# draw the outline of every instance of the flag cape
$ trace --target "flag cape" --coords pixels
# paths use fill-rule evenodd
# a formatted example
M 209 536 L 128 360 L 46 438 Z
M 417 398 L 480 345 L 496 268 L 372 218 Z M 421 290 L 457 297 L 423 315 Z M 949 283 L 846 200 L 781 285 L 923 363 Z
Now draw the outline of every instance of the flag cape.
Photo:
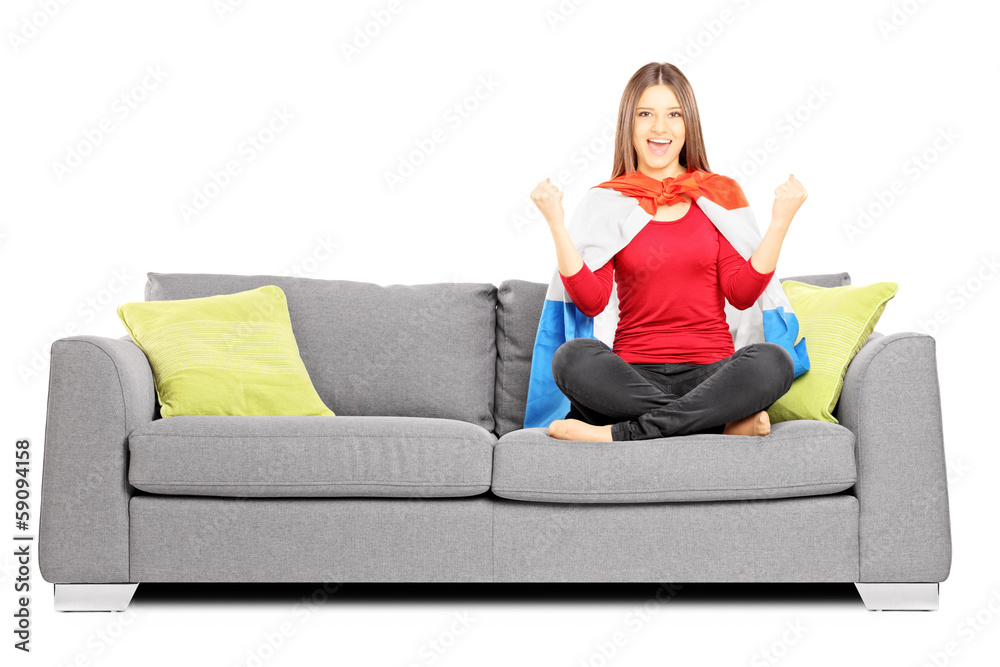
M 554 383 L 551 366 L 554 353 L 567 340 L 583 337 L 600 339 L 612 348 L 619 315 L 616 280 L 605 310 L 593 318 L 579 311 L 566 292 L 556 267 L 547 290 L 534 343 L 529 381 L 524 428 L 547 426 L 555 419 L 564 419 L 570 408 L 570 401 Z M 631 196 L 613 189 L 614 179 L 588 190 L 576 208 L 567 228 L 584 263 L 594 272 L 608 262 L 639 233 L 655 213 L 656 203 L 633 192 Z M 725 313 L 736 350 L 755 342 L 772 342 L 782 345 L 795 361 L 795 378 L 810 369 L 805 338 L 794 344 L 799 330 L 798 320 L 775 274 L 755 304 L 741 312 L 725 300 Z M 694 170 L 676 178 L 685 180 L 679 191 L 688 195 L 744 259 L 748 259 L 760 244 L 761 236 L 755 218 L 738 183 L 727 176 Z M 620 189 L 631 192 L 627 187 L 619 185 Z

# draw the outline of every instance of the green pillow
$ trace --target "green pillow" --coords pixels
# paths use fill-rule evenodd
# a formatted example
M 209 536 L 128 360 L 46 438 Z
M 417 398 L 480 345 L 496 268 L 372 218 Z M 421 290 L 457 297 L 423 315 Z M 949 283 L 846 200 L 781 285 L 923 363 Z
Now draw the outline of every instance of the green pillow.
M 899 285 L 894 282 L 880 282 L 865 286 L 846 286 L 831 288 L 824 288 L 786 279 L 781 284 L 799 321 L 799 339 L 806 338 L 810 369 L 794 380 L 788 392 L 767 409 L 771 423 L 793 420 L 808 419 L 840 423 L 833 417 L 832 412 L 841 394 L 847 367 L 874 329 L 888 301 L 895 296 Z
M 292 329 L 284 292 L 277 286 L 270 285 L 233 294 L 178 300 L 124 303 L 116 310 L 132 338 L 149 358 L 162 417 L 185 415 L 233 415 L 248 416 L 281 415 L 335 416 L 318 395 L 302 361 Z

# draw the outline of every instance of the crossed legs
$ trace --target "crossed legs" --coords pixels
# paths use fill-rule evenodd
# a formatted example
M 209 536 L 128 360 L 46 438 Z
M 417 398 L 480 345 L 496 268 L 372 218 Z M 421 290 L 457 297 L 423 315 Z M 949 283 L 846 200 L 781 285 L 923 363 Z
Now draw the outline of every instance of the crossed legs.
M 646 439 L 696 433 L 717 433 L 741 435 L 767 435 L 771 430 L 765 409 L 789 390 L 793 379 L 794 367 L 790 354 L 776 343 L 757 343 L 743 347 L 732 356 L 704 368 L 676 369 L 676 365 L 628 364 L 599 339 L 579 338 L 565 342 L 553 356 L 553 379 L 570 401 L 572 407 L 566 419 L 554 421 L 549 428 L 549 435 L 561 439 L 610 441 Z

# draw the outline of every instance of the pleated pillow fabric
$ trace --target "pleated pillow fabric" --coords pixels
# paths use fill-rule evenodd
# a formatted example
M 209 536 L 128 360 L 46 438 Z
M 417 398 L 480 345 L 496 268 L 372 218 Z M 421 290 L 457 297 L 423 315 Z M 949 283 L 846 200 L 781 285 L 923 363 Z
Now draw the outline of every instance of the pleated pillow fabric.
M 882 314 L 886 304 L 898 292 L 898 282 L 880 282 L 865 286 L 845 286 L 824 288 L 792 280 L 784 280 L 781 284 L 798 317 L 800 336 L 807 340 L 811 366 L 809 370 L 795 379 L 788 392 L 767 409 L 771 423 L 801 419 L 818 420 L 839 423 L 832 413 L 840 397 L 847 368 L 873 331 Z
M 150 362 L 162 417 L 185 415 L 223 415 L 246 416 L 284 415 L 335 416 L 318 395 L 302 361 L 292 329 L 285 295 L 280 287 L 268 285 L 238 293 L 180 300 L 135 302 L 121 305 L 116 311 L 135 343 L 143 350 Z

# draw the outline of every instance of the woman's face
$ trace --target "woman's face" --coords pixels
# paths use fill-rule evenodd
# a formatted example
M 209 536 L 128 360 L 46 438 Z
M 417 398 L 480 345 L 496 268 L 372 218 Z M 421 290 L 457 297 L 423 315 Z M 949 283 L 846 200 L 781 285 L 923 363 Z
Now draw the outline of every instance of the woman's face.
M 685 140 L 685 123 L 679 103 L 671 88 L 664 84 L 648 86 L 640 96 L 633 121 L 633 144 L 637 157 L 639 171 L 658 180 L 679 175 L 685 172 L 686 168 L 680 165 L 679 159 Z M 667 145 L 651 142 L 655 139 L 670 141 Z

